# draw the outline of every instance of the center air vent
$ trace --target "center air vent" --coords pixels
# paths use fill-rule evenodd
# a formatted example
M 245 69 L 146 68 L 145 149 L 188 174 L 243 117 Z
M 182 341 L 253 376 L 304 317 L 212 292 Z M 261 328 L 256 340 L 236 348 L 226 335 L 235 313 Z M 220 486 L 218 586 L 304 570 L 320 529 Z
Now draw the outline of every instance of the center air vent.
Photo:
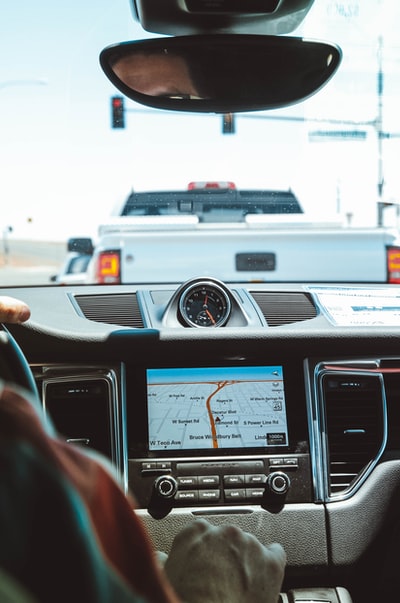
M 310 296 L 305 293 L 277 292 L 275 293 L 271 292 L 253 291 L 250 293 L 260 308 L 263 315 L 269 326 L 274 327 L 308 320 L 316 317 L 317 312 Z
M 325 414 L 328 475 L 328 493 L 330 497 L 341 496 L 350 491 L 362 478 L 378 459 L 384 447 L 386 440 L 386 412 L 381 374 L 362 375 L 364 374 L 328 373 L 321 376 L 322 399 Z
M 74 298 L 82 314 L 89 320 L 104 323 L 136 328 L 143 328 L 143 321 L 137 301 L 136 293 L 124 293 L 122 294 L 105 294 L 83 295 L 76 295 Z

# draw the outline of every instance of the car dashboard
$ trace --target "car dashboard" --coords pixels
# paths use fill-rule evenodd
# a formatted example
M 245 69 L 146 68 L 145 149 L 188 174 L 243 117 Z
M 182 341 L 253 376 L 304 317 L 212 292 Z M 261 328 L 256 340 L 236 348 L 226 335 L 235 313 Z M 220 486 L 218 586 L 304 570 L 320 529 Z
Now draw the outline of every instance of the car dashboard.
M 397 287 L 389 286 L 258 283 L 225 283 L 203 276 L 182 284 L 7 288 L 0 292 L 22 299 L 31 306 L 32 316 L 26 324 L 8 326 L 29 361 L 44 408 L 61 434 L 70 442 L 94 448 L 107 456 L 119 470 L 125 487 L 134 493 L 138 511 L 157 549 L 168 552 L 175 534 L 194 517 L 204 517 L 215 524 L 233 523 L 254 534 L 263 542 L 279 541 L 289 556 L 284 588 L 346 586 L 356 602 L 381 600 L 395 592 L 397 531 L 399 526 L 400 464 L 400 330 L 397 318 Z M 373 585 L 365 578 L 374 571 Z

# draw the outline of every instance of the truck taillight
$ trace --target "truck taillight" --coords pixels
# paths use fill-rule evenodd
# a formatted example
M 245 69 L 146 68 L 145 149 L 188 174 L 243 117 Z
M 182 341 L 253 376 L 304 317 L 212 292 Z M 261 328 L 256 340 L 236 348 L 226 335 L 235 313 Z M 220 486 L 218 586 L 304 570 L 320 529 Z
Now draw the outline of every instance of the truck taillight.
M 387 283 L 400 284 L 400 247 L 396 247 L 387 247 L 386 251 L 387 257 Z
M 121 282 L 121 273 L 120 250 L 110 250 L 106 251 L 100 252 L 97 258 L 96 273 L 95 279 L 98 284 L 117 284 Z

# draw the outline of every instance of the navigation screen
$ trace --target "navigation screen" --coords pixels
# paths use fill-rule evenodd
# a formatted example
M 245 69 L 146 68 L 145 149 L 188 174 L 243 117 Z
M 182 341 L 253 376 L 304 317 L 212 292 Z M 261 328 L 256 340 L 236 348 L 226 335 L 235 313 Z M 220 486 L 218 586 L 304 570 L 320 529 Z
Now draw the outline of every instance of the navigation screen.
M 147 370 L 149 450 L 154 451 L 231 448 L 244 448 L 288 446 L 288 436 L 282 366 L 263 367 L 197 368 L 151 369 Z

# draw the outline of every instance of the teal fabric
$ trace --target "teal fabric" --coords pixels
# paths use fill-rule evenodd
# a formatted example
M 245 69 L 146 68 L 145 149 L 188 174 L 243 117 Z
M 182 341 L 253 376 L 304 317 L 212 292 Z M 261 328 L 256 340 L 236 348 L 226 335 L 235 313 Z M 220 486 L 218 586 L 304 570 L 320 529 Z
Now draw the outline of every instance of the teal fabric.
M 75 600 L 87 603 L 144 603 L 143 599 L 136 597 L 108 564 L 98 548 L 96 540 L 92 533 L 85 507 L 77 494 L 70 484 L 42 459 L 35 449 L 26 443 L 11 441 L 0 443 L 0 473 L 1 477 L 0 496 L 0 568 L 20 585 L 39 603 L 70 603 Z

